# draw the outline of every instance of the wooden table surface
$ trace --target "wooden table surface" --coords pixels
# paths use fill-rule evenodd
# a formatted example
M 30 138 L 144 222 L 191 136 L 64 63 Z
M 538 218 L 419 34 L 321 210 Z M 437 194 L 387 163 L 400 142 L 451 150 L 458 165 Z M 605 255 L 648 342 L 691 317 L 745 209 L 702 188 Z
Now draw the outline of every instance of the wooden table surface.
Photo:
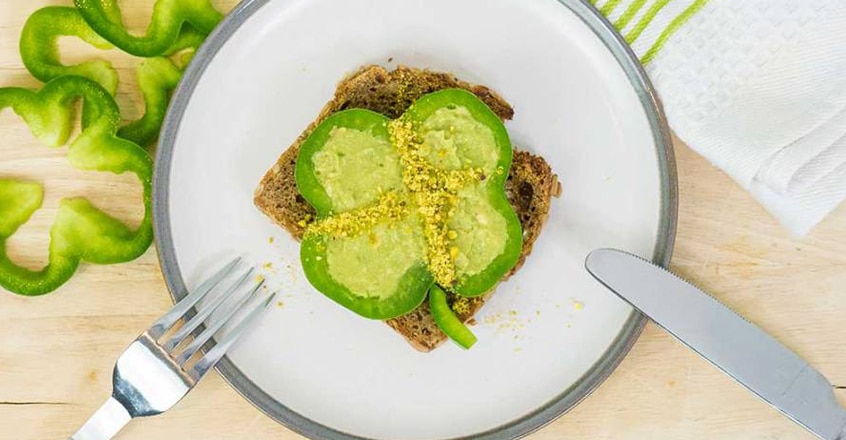
M 800 354 L 836 384 L 838 398 L 846 404 L 846 331 L 843 318 L 846 313 L 846 203 L 804 238 L 793 239 L 739 186 L 680 142 L 675 142 L 680 188 L 679 220 L 673 269 L 711 292 Z M 137 333 L 171 305 L 153 248 L 135 262 L 112 266 L 84 266 L 68 284 L 55 293 L 37 298 L 26 298 L 0 291 L 0 440 L 67 438 L 101 403 L 111 390 L 111 372 L 116 356 Z M 627 358 L 606 383 L 570 413 L 530 437 L 534 440 L 551 439 L 809 439 L 813 438 L 654 326 L 650 324 Z M 140 187 L 131 177 L 75 171 L 65 162 L 65 149 L 49 149 L 38 144 L 20 120 L 8 110 L 0 112 L 0 176 L 29 178 L 45 183 L 45 205 L 8 243 L 12 259 L 35 269 L 46 262 L 49 227 L 60 197 L 83 194 L 110 213 L 131 222 L 139 222 Z M 214 373 L 182 402 L 166 415 L 130 424 L 119 439 L 295 439 L 300 437 L 261 414 Z M 17 49 L 19 33 L 29 13 L 46 4 L 67 4 L 71 2 L 0 0 L 0 86 L 39 86 L 21 65 Z M 136 118 L 141 112 L 133 75 L 136 59 L 113 51 L 98 52 L 70 39 L 61 40 L 62 60 L 71 63 L 94 56 L 110 58 L 119 70 L 122 82 L 118 97 L 127 117 Z M 126 19 L 133 28 L 143 29 L 149 19 L 151 0 L 123 3 Z M 226 11 L 235 1 L 215 2 Z

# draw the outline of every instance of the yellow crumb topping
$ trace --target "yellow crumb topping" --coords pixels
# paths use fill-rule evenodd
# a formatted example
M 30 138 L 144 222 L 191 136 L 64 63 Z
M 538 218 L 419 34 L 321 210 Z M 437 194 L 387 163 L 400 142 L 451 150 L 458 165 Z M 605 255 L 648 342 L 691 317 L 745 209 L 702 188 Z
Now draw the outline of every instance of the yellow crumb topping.
M 334 238 L 343 237 L 355 237 L 382 222 L 395 222 L 404 218 L 409 212 L 407 197 L 397 192 L 388 192 L 380 196 L 376 203 L 360 209 L 344 212 L 322 219 L 310 224 L 306 230 L 305 235 L 326 235 Z
M 584 308 L 584 304 L 583 303 L 578 301 L 574 301 L 573 304 L 574 309 L 577 310 L 581 310 Z
M 478 169 L 446 170 L 434 167 L 423 155 L 420 150 L 422 139 L 417 135 L 412 122 L 404 119 L 390 121 L 388 128 L 391 140 L 399 155 L 403 171 L 403 182 L 411 194 L 423 223 L 424 235 L 427 243 L 426 262 L 437 284 L 449 289 L 456 282 L 455 259 L 459 250 L 450 243 L 457 237 L 457 232 L 449 230 L 446 223 L 454 215 L 454 207 L 458 200 L 457 191 L 471 182 L 478 182 L 484 178 L 483 172 Z
M 471 299 L 466 297 L 456 295 L 456 296 L 450 308 L 458 315 L 463 316 L 469 314 L 470 312 Z
M 456 284 L 455 260 L 460 250 L 452 243 L 458 236 L 457 232 L 448 228 L 447 222 L 454 215 L 460 189 L 471 183 L 485 180 L 484 172 L 477 168 L 454 170 L 441 169 L 432 165 L 419 150 L 423 140 L 415 133 L 415 127 L 411 121 L 398 119 L 388 122 L 388 129 L 391 142 L 399 156 L 402 170 L 402 180 L 406 190 L 383 193 L 376 202 L 369 206 L 345 212 L 311 222 L 309 218 L 300 221 L 299 225 L 306 228 L 305 235 L 325 235 L 333 238 L 358 236 L 380 223 L 393 223 L 403 219 L 414 209 L 419 214 L 427 247 L 425 261 L 437 284 L 449 289 Z M 500 166 L 495 172 L 501 173 L 505 170 Z M 469 307 L 469 303 L 464 303 L 456 307 Z

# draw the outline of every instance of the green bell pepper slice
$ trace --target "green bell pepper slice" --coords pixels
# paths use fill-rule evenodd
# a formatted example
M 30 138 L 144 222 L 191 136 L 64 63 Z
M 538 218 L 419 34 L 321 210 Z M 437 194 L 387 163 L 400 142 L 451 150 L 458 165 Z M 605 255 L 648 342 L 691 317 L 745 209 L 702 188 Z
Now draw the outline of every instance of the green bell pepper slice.
M 73 36 L 98 49 L 104 50 L 113 49 L 113 45 L 101 37 L 89 27 L 76 8 L 60 6 L 49 6 L 38 10 L 29 16 L 22 30 L 19 42 L 19 49 L 23 63 L 29 72 L 37 79 L 46 82 L 63 75 L 77 75 L 91 79 L 100 84 L 112 95 L 116 93 L 119 79 L 116 71 L 110 62 L 103 60 L 92 60 L 69 66 L 61 64 L 58 48 L 58 38 L 64 36 Z
M 205 36 L 209 34 L 223 18 L 223 14 L 215 9 L 209 0 L 157 0 L 153 7 L 152 18 L 145 35 L 138 36 L 130 34 L 126 27 L 122 22 L 121 13 L 117 0 L 74 0 L 75 5 L 90 27 L 104 38 L 120 49 L 133 55 L 144 57 L 149 57 L 165 55 L 180 39 L 180 34 L 189 28 L 189 32 Z
M 480 181 L 470 183 L 459 190 L 454 208 L 457 213 L 444 225 L 454 232 L 452 251 L 458 250 L 455 284 L 449 285 L 436 278 L 439 284 L 453 292 L 466 297 L 475 297 L 490 291 L 517 262 L 522 250 L 522 228 L 518 218 L 505 193 L 505 184 L 512 161 L 513 151 L 509 136 L 503 123 L 489 107 L 475 95 L 463 89 L 447 89 L 422 96 L 399 118 L 410 122 L 424 149 L 431 144 L 428 158 L 438 169 L 451 169 L 457 167 L 474 167 L 482 172 Z M 492 258 L 484 262 L 484 268 L 480 270 L 472 264 L 461 265 L 463 259 L 472 259 L 485 251 Z M 497 221 L 499 228 L 486 237 L 479 233 L 490 220 Z M 472 132 L 476 135 L 461 137 L 460 127 Z M 445 153 L 443 157 L 431 151 L 441 147 Z M 462 150 L 476 150 L 474 154 L 461 154 Z M 443 117 L 446 112 L 455 112 L 455 117 Z M 491 255 L 493 249 L 492 245 L 497 245 L 495 255 Z M 478 245 L 485 240 L 485 245 Z
M 75 101 L 82 101 L 82 131 L 68 146 L 68 160 L 73 167 L 84 170 L 107 171 L 117 174 L 128 172 L 134 173 L 142 184 L 145 213 L 140 225 L 134 231 L 120 221 L 104 213 L 84 198 L 66 198 L 61 201 L 57 215 L 51 227 L 48 265 L 41 270 L 34 271 L 17 265 L 10 260 L 6 251 L 6 240 L 40 207 L 43 196 L 40 184 L 4 179 L 0 181 L 0 286 L 18 294 L 32 296 L 51 292 L 66 282 L 73 274 L 81 261 L 99 264 L 108 264 L 129 261 L 144 253 L 153 240 L 151 198 L 152 160 L 145 150 L 133 143 L 116 136 L 120 120 L 119 108 L 106 89 L 91 80 L 77 76 L 62 76 L 49 82 L 39 91 L 9 87 L 0 89 L 0 110 L 9 107 L 27 123 L 32 133 L 44 144 L 54 147 L 66 144 L 73 126 Z
M 302 144 L 296 163 L 295 176 L 299 192 L 314 207 L 318 217 L 307 227 L 300 253 L 305 274 L 315 288 L 334 301 L 363 316 L 376 319 L 389 319 L 416 309 L 434 281 L 461 296 L 476 296 L 489 291 L 518 260 L 522 244 L 522 227 L 505 195 L 504 185 L 512 158 L 511 144 L 503 124 L 490 109 L 474 95 L 463 90 L 450 89 L 423 96 L 395 121 L 368 110 L 354 109 L 337 112 L 318 125 Z
M 421 304 L 432 281 L 424 260 L 422 237 L 411 235 L 397 237 L 396 233 L 377 221 L 367 225 L 369 230 L 366 237 L 359 235 L 306 232 L 301 247 L 301 258 L 306 277 L 315 288 L 331 299 L 362 316 L 373 319 L 390 319 L 409 312 Z M 351 205 L 344 197 L 343 188 L 339 188 L 338 182 L 356 183 L 357 188 L 381 189 L 400 198 L 401 178 L 396 157 L 392 164 L 387 160 L 381 165 L 394 165 L 394 175 L 366 172 L 361 166 L 385 169 L 370 161 L 369 150 L 392 154 L 387 128 L 387 118 L 375 112 L 357 109 L 335 113 L 317 127 L 303 144 L 299 153 L 295 172 L 298 188 L 303 197 L 315 208 L 318 219 L 352 217 L 347 223 L 364 222 L 368 209 L 381 198 L 379 191 L 364 191 L 364 198 Z M 405 255 L 401 262 L 390 259 L 392 245 L 401 245 L 410 250 L 417 248 L 417 255 Z M 376 147 L 358 149 L 358 145 L 344 144 L 344 139 L 338 140 L 341 131 L 351 139 L 365 139 Z M 324 151 L 329 149 L 337 150 L 335 156 L 341 159 L 340 163 L 328 165 Z M 343 271 L 330 267 L 339 255 L 349 257 L 350 261 L 345 262 Z M 409 228 L 415 228 L 414 219 L 406 216 L 399 222 L 405 222 Z M 333 165 L 335 174 L 328 183 L 324 176 Z M 384 287 L 389 291 L 374 292 L 369 289 L 375 284 Z M 364 277 L 370 277 L 375 283 L 368 282 Z
M 169 60 L 162 57 L 155 57 L 142 60 L 136 68 L 136 77 L 144 101 L 145 109 L 143 116 L 123 126 L 118 130 L 117 135 L 142 146 L 150 146 L 156 141 L 165 118 L 171 94 L 178 84 L 182 76 L 182 71 Z
M 447 295 L 438 285 L 433 285 L 429 291 L 429 303 L 433 318 L 438 327 L 451 339 L 465 349 L 469 349 L 477 342 L 477 338 L 472 332 L 455 314 L 451 308 L 447 300 Z
M 61 65 L 57 41 L 61 36 L 74 36 L 99 49 L 109 49 L 114 47 L 90 28 L 76 8 L 70 7 L 50 6 L 38 10 L 29 17 L 22 31 L 19 46 L 23 62 L 33 76 L 42 81 L 46 82 L 64 75 L 76 75 L 88 78 L 98 83 L 114 97 L 118 86 L 118 75 L 112 64 L 103 60 L 93 60 L 70 66 Z M 118 135 L 142 146 L 151 146 L 156 139 L 162 125 L 171 93 L 176 87 L 181 77 L 181 68 L 163 56 L 142 60 L 136 68 L 136 76 L 146 110 L 141 118 L 130 122 L 119 130 Z M 202 43 L 204 36 L 186 26 L 180 37 L 168 51 L 184 58 L 193 54 L 193 49 Z M 180 60 L 181 65 L 188 64 Z

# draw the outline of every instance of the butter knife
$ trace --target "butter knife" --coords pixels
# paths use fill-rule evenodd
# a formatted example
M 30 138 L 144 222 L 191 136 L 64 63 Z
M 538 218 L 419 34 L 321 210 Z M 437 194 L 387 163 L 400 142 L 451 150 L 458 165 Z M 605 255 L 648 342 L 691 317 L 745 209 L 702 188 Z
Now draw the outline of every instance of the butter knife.
M 662 328 L 779 411 L 823 440 L 846 440 L 846 411 L 838 404 L 829 381 L 796 354 L 759 328 L 731 310 L 710 295 L 669 272 L 637 256 L 613 249 L 601 249 L 590 252 L 585 264 L 589 273 L 624 300 L 640 311 Z

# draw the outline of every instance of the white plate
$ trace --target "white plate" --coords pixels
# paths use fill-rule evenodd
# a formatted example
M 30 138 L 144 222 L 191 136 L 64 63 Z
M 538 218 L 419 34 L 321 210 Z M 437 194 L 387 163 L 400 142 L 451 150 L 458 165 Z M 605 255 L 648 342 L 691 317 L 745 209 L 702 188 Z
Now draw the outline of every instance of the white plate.
M 239 6 L 202 48 L 186 75 L 171 108 L 158 154 L 155 202 L 158 246 L 170 290 L 178 298 L 228 255 L 241 254 L 262 265 L 271 285 L 279 289 L 282 306 L 274 306 L 218 369 L 243 394 L 266 413 L 307 436 L 424 439 L 463 437 L 509 438 L 529 432 L 569 409 L 601 382 L 619 362 L 641 330 L 642 318 L 586 275 L 582 261 L 593 247 L 614 246 L 666 263 L 669 259 L 675 223 L 675 177 L 664 122 L 638 63 L 611 29 L 590 7 L 574 0 L 253 0 Z M 428 354 L 419 353 L 381 322 L 364 320 L 313 291 L 301 271 L 297 243 L 252 206 L 253 191 L 262 176 L 331 97 L 337 81 L 360 66 L 371 62 L 389 66 L 400 64 L 452 72 L 459 77 L 493 87 L 512 104 L 517 114 L 507 125 L 514 144 L 544 156 L 563 182 L 563 196 L 553 201 L 550 218 L 523 270 L 502 286 L 477 316 L 478 344 L 467 352 L 450 343 Z

